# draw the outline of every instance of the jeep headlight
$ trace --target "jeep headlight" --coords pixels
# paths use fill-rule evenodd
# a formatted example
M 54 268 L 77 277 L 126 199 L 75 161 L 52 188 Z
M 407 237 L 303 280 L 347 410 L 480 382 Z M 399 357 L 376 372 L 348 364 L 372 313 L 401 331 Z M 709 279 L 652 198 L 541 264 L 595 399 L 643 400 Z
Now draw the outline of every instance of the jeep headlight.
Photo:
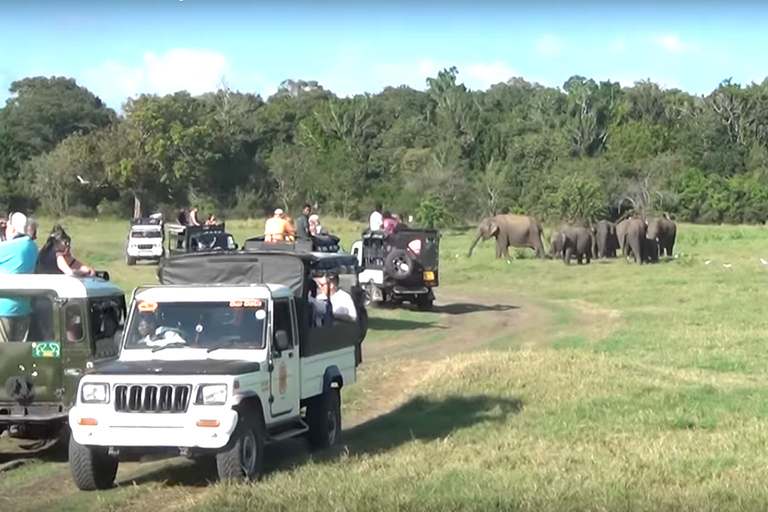
M 208 405 L 222 405 L 226 403 L 227 399 L 227 384 L 215 384 L 213 385 L 202 385 L 199 390 L 197 400 L 197 404 Z
M 109 399 L 109 389 L 107 384 L 95 383 L 87 383 L 82 385 L 81 398 L 83 403 L 107 403 Z

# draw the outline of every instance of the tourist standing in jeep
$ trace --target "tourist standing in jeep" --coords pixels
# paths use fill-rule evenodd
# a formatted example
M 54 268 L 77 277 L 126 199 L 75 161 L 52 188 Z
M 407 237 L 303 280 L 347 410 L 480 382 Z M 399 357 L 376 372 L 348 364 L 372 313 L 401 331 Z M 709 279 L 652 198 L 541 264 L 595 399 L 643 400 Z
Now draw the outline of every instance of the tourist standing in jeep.
M 34 272 L 37 258 L 37 249 L 34 243 L 26 234 L 27 216 L 20 212 L 14 212 L 7 221 L 5 232 L 6 240 L 0 243 L 0 274 L 30 274 Z M 31 304 L 29 298 L 0 298 L 0 342 L 6 342 L 18 340 L 26 340 L 30 326 L 30 316 Z

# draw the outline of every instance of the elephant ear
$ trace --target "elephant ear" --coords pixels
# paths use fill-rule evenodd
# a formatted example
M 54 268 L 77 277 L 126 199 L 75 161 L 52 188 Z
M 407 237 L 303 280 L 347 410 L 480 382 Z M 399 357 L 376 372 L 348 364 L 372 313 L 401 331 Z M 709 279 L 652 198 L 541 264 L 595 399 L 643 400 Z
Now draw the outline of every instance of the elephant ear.
M 492 236 L 496 236 L 501 228 L 497 222 L 492 221 L 490 222 L 489 223 L 489 232 Z

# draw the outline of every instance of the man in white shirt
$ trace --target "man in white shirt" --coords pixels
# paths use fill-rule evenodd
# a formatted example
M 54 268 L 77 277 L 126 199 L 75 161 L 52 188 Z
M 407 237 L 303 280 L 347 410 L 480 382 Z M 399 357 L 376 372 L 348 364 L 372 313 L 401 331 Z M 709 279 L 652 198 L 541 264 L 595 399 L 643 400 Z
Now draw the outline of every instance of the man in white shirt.
M 383 229 L 383 217 L 381 212 L 383 207 L 381 203 L 377 203 L 375 210 L 371 214 L 369 218 L 369 226 L 371 231 L 379 231 Z
M 329 273 L 328 275 L 317 278 L 318 289 L 317 300 L 324 300 L 329 296 L 333 312 L 334 318 L 353 322 L 357 321 L 357 311 L 353 300 L 350 294 L 339 288 L 339 278 L 337 274 L 333 273 Z

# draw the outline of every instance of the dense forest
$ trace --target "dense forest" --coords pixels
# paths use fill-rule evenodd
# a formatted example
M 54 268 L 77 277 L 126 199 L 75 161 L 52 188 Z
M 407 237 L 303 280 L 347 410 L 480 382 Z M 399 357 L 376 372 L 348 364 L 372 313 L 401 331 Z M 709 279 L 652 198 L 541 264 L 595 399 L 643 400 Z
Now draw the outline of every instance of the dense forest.
M 515 78 L 480 92 L 466 89 L 455 66 L 427 79 L 424 92 L 407 87 L 388 87 L 379 93 L 340 98 L 316 82 L 286 80 L 269 99 L 223 87 L 196 98 L 183 91 L 167 96 L 144 95 L 126 100 L 119 115 L 70 77 L 31 77 L 13 82 L 6 106 L 0 110 L 0 209 L 24 209 L 55 216 L 106 214 L 128 216 L 136 212 L 166 211 L 189 205 L 225 218 L 259 216 L 278 206 L 295 213 L 304 201 L 318 205 L 321 212 L 362 219 L 379 200 L 389 209 L 439 224 L 470 220 L 506 210 L 537 215 L 541 220 L 614 218 L 625 211 L 667 212 L 687 222 L 763 223 L 768 217 L 768 82 L 743 86 L 724 80 L 706 97 L 661 88 L 649 80 L 622 88 L 619 83 L 573 76 L 557 89 Z

